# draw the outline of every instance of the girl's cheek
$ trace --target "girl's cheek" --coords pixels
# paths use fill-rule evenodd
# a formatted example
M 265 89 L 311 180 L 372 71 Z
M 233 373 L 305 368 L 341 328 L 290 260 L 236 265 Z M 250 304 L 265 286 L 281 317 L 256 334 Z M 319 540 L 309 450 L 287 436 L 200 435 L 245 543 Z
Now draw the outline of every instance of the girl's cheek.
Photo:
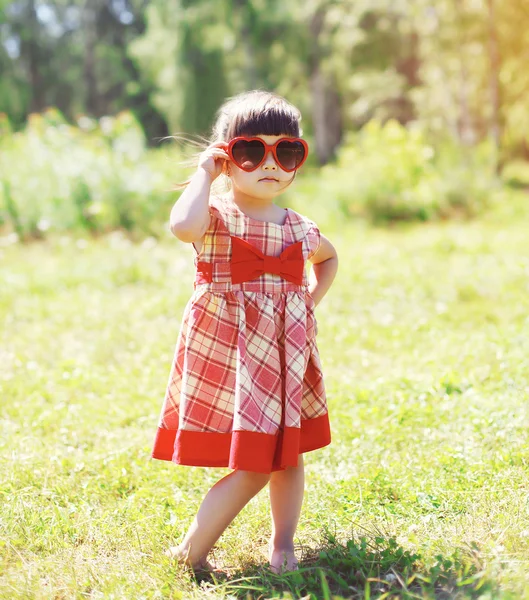
M 251 177 L 251 173 L 238 173 L 233 176 L 234 183 L 235 182 L 238 187 L 247 187 L 253 185 L 253 178 Z

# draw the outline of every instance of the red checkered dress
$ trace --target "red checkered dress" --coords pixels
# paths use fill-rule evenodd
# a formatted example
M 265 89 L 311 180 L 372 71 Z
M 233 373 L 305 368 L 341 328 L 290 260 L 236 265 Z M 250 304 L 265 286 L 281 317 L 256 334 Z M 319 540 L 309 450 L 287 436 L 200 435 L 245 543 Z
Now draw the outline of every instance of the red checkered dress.
M 314 301 L 308 290 L 307 276 L 304 269 L 300 286 L 273 272 L 265 272 L 252 280 L 236 284 L 231 281 L 232 236 L 240 237 L 266 256 L 278 257 L 289 245 L 302 242 L 303 262 L 317 251 L 320 243 L 320 232 L 314 223 L 291 209 L 286 209 L 286 219 L 283 225 L 257 220 L 246 215 L 229 199 L 212 196 L 210 200 L 210 224 L 204 238 L 201 251 L 195 256 L 196 276 L 194 292 L 185 309 L 152 454 L 153 458 L 185 465 L 224 467 L 267 473 L 297 465 L 298 455 L 328 445 L 331 441 L 324 382 L 316 341 L 317 326 L 314 314 Z

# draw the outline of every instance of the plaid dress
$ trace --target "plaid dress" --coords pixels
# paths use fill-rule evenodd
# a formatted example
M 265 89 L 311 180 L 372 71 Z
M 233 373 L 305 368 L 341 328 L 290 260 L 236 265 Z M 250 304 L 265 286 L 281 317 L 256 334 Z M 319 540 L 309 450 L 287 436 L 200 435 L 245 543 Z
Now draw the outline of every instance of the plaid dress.
M 265 272 L 249 281 L 232 283 L 232 256 L 233 236 L 240 238 L 273 261 L 289 246 L 301 241 L 303 263 L 318 250 L 321 236 L 316 224 L 291 209 L 285 209 L 286 219 L 283 225 L 257 220 L 246 215 L 228 198 L 210 196 L 210 224 L 204 236 L 202 249 L 195 256 L 196 276 L 193 294 L 185 308 L 151 457 L 184 465 L 223 467 L 267 473 L 298 465 L 298 455 L 328 445 L 331 438 L 323 376 L 316 341 L 317 325 L 314 313 L 314 301 L 308 290 L 307 275 L 303 267 L 301 285 L 285 279 L 275 272 Z

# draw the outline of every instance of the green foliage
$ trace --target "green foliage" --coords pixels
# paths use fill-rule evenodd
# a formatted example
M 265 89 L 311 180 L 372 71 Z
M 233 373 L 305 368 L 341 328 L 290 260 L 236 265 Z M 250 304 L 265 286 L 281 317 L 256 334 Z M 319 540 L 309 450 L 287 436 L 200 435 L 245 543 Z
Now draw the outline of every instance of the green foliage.
M 529 161 L 520 159 L 508 162 L 504 167 L 502 171 L 502 179 L 509 185 L 516 188 L 529 188 Z
M 261 597 L 302 598 L 309 600 L 331 599 L 335 600 L 356 599 L 371 597 L 381 599 L 398 597 L 404 600 L 423 598 L 427 599 L 448 596 L 457 590 L 461 598 L 483 598 L 484 593 L 497 593 L 497 586 L 473 565 L 470 556 L 456 548 L 449 557 L 438 554 L 431 559 L 426 560 L 418 553 L 404 549 L 394 538 L 375 535 L 339 539 L 324 526 L 318 551 L 308 551 L 300 564 L 299 570 L 278 576 L 271 576 L 263 569 L 238 570 L 229 578 L 216 573 L 216 583 L 242 600 L 256 600 Z M 479 552 L 480 548 L 473 544 L 474 551 Z
M 472 147 L 494 136 L 502 163 L 524 155 L 529 137 L 529 117 L 526 109 L 529 77 L 525 64 L 529 15 L 522 2 L 471 2 L 467 0 L 379 0 L 372 2 L 313 0 L 174 0 L 81 2 L 77 0 L 60 0 L 38 3 L 30 0 L 0 1 L 0 73 L 0 112 L 7 112 L 18 130 L 30 114 L 57 105 L 72 123 L 80 113 L 96 117 L 131 109 L 140 119 L 150 141 L 169 132 L 206 133 L 223 98 L 254 87 L 276 90 L 300 107 L 304 116 L 303 129 L 314 138 L 322 164 L 331 157 L 347 132 L 356 131 L 371 119 L 395 119 L 402 123 L 419 122 L 424 130 Z M 427 206 L 417 211 L 419 217 L 430 210 Z M 396 202 L 395 213 L 407 212 Z M 473 189 L 474 182 L 466 182 L 464 186 Z
M 160 149 L 147 151 L 143 131 L 132 115 L 124 111 L 114 118 L 106 117 L 98 121 L 83 117 L 78 118 L 79 127 L 69 126 L 58 110 L 49 110 L 41 115 L 32 115 L 24 132 L 4 134 L 0 142 L 0 148 L 3 158 L 0 168 L 1 193 L 0 218 L 22 237 L 41 237 L 46 231 L 87 230 L 97 233 L 119 228 L 132 232 L 155 235 L 159 233 L 161 224 L 167 221 L 172 199 L 169 190 L 178 177 L 178 170 L 175 166 L 180 157 L 174 150 L 170 155 Z
M 447 144 L 437 149 L 427 141 L 425 133 L 418 128 L 407 128 L 392 119 L 384 124 L 373 119 L 356 135 L 352 135 L 340 151 L 336 162 L 325 166 L 321 169 L 318 190 L 312 190 L 317 197 L 325 196 L 342 217 L 365 216 L 377 223 L 386 223 L 394 221 L 424 221 L 456 217 L 474 217 L 490 206 L 494 193 L 500 186 L 491 172 L 491 161 L 481 157 L 478 151 L 464 153 L 454 144 Z M 308 193 L 309 188 L 302 184 L 303 193 Z M 329 211 L 329 203 L 324 205 Z
M 219 19 L 219 9 L 212 10 L 211 3 L 201 0 L 191 3 L 186 0 L 169 0 L 165 2 L 154 2 L 146 11 L 148 27 L 145 33 L 131 44 L 129 52 L 139 65 L 145 80 L 151 82 L 156 88 L 152 101 L 164 116 L 171 132 L 181 132 L 206 134 L 210 128 L 216 111 L 229 92 L 227 84 L 227 71 L 223 50 L 229 31 L 227 24 Z M 225 13 L 220 5 L 220 17 Z
M 115 118 L 104 117 L 98 121 L 80 116 L 77 127 L 68 125 L 59 111 L 51 109 L 41 115 L 33 115 L 24 132 L 12 133 L 5 118 L 0 124 L 5 133 L 0 142 L 0 148 L 4 157 L 0 169 L 0 224 L 22 237 L 43 237 L 47 231 L 85 230 L 95 233 L 121 228 L 137 235 L 159 235 L 168 220 L 171 207 L 177 196 L 169 191 L 174 183 L 186 179 L 189 174 L 180 166 L 183 156 L 174 144 L 167 149 L 147 150 L 143 133 L 131 113 L 121 113 Z M 309 167 L 305 173 L 299 175 L 294 188 L 282 201 L 303 213 L 309 213 L 322 226 L 346 219 L 365 218 L 377 223 L 475 217 L 491 206 L 500 183 L 491 173 L 490 148 L 483 146 L 472 151 L 463 151 L 450 141 L 434 149 L 419 128 L 407 128 L 394 121 L 371 121 L 342 148 L 335 163 L 321 168 Z

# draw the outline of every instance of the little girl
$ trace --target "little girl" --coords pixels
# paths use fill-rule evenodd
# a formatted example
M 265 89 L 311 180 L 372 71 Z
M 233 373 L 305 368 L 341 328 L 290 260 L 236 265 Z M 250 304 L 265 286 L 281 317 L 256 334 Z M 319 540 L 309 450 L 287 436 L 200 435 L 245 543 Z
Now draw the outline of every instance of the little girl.
M 197 169 L 171 211 L 171 230 L 178 239 L 194 244 L 196 273 L 194 292 L 185 309 L 155 441 L 151 457 L 184 465 L 227 467 L 233 470 L 210 489 L 181 544 L 165 552 L 196 569 L 213 569 L 206 555 L 242 508 L 269 482 L 273 532 L 269 544 L 270 568 L 275 572 L 297 569 L 293 540 L 300 514 L 304 491 L 304 453 L 329 445 L 331 439 L 323 376 L 315 337 L 317 332 L 314 310 L 330 287 L 337 271 L 337 252 L 312 221 L 290 209 L 281 209 L 273 200 L 289 188 L 308 153 L 307 143 L 300 137 L 300 112 L 280 96 L 262 91 L 252 91 L 232 98 L 220 108 L 214 130 L 214 141 L 200 156 Z M 221 174 L 226 179 L 228 191 L 222 195 L 214 194 L 210 186 Z M 313 264 L 308 282 L 304 267 L 307 259 Z

